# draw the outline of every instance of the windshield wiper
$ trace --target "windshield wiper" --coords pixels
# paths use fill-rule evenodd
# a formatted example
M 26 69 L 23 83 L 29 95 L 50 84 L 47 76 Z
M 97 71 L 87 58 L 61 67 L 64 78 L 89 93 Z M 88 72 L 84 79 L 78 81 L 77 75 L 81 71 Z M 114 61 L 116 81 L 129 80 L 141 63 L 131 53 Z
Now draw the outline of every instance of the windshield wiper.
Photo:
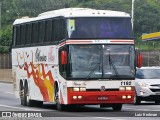
M 98 67 L 100 67 L 100 63 L 97 63 L 96 65 L 90 72 L 86 78 L 87 81 L 95 71 L 97 68 Z
M 109 53 L 109 60 L 110 70 L 112 65 L 113 68 L 117 78 L 120 78 L 119 74 L 115 65 L 112 60 L 111 56 L 110 55 L 110 50 Z
M 102 66 L 101 65 L 101 63 L 100 63 L 102 59 L 102 53 L 100 56 L 99 63 L 96 64 L 96 65 L 90 72 L 86 78 L 87 81 L 95 71 L 97 68 L 98 67 Z M 99 69 L 100 69 L 100 68 L 99 67 Z

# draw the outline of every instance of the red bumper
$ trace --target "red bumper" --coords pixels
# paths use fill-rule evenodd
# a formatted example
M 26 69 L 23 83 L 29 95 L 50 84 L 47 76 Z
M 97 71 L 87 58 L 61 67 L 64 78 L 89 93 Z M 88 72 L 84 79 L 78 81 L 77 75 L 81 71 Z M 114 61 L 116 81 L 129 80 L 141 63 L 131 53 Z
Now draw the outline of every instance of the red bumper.
M 85 105 L 94 104 L 107 104 L 114 103 L 112 104 L 119 103 L 124 104 L 133 103 L 134 99 L 134 93 L 136 92 L 132 91 L 112 91 L 114 92 L 110 91 L 111 92 L 105 91 L 98 91 L 94 92 L 96 91 L 90 92 L 92 91 L 86 92 L 76 92 L 68 91 L 68 104 L 87 104 Z M 75 100 L 73 97 L 77 96 L 77 97 Z M 121 98 L 123 97 L 121 96 L 126 96 L 126 98 Z M 83 98 L 78 98 L 78 96 L 80 96 Z M 129 96 L 131 96 L 131 98 L 127 98 Z

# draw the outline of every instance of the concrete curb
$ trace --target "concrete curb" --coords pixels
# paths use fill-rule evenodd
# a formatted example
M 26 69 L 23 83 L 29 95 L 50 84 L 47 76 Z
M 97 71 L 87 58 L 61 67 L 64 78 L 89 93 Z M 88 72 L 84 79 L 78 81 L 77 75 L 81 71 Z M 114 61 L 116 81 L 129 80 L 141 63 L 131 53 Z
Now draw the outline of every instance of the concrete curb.
M 8 81 L 0 80 L 1 83 L 11 83 L 12 85 L 13 81 Z

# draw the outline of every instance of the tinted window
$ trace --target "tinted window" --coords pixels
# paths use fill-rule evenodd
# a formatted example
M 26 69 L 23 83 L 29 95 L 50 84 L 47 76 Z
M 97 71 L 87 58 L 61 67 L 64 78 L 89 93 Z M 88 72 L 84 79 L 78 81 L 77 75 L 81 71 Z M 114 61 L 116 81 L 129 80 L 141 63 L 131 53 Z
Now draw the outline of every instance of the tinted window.
M 25 44 L 30 44 L 31 40 L 32 32 L 32 24 L 27 24 L 26 27 L 26 39 Z
M 16 27 L 13 27 L 13 38 L 12 45 L 15 46 L 17 36 L 16 35 Z
M 60 24 L 59 28 L 60 26 L 59 30 L 60 28 L 59 35 L 59 39 L 62 40 L 65 38 L 65 23 L 64 19 L 60 19 Z
M 30 42 L 34 43 L 38 43 L 38 23 L 33 23 L 32 26 L 33 24 L 32 31 L 33 34 L 32 35 L 32 41 Z
M 20 42 L 21 40 L 20 45 L 24 45 L 25 41 L 26 29 L 26 25 L 22 25 L 20 28 Z
M 16 45 L 20 45 L 21 41 L 20 43 L 20 26 L 17 26 L 16 29 L 16 37 L 17 35 L 16 40 Z
M 144 76 L 141 70 L 137 70 L 136 73 L 136 78 L 140 79 L 144 79 Z
M 98 17 L 96 18 L 79 18 L 69 19 L 68 22 L 68 32 L 69 38 L 104 38 L 125 38 L 130 39 L 128 38 L 133 38 L 131 22 L 130 18 L 126 18 L 108 17 Z
M 38 33 L 39 37 L 38 35 L 39 41 L 39 43 L 43 43 L 45 35 L 45 22 L 43 21 L 38 23 L 39 26 L 38 31 L 39 31 Z
M 55 19 L 54 21 L 53 34 L 53 40 L 55 41 L 59 41 L 59 23 L 60 25 L 59 19 Z
M 136 76 L 137 78 L 142 79 L 160 79 L 160 69 L 139 69 L 138 71 L 137 69 Z
M 45 42 L 51 42 L 52 28 L 52 22 L 53 21 L 49 20 L 45 22 L 46 27 L 45 30 Z

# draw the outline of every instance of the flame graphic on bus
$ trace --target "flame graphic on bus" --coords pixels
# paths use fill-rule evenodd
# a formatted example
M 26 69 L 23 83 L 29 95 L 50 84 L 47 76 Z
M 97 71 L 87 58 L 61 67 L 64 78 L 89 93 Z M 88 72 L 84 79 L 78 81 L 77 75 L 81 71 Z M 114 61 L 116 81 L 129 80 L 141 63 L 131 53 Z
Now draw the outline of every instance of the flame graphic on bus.
M 53 102 L 54 100 L 54 88 L 53 90 L 54 79 L 52 75 L 51 71 L 50 69 L 47 73 L 45 70 L 48 66 L 47 64 L 38 64 L 34 65 L 33 62 L 33 51 L 31 51 L 32 53 L 32 61 L 28 64 L 26 61 L 25 63 L 24 53 L 22 58 L 22 54 L 21 56 L 20 53 L 17 53 L 17 58 L 18 66 L 20 69 L 24 68 L 24 69 L 27 73 L 27 77 L 29 78 L 33 77 L 34 83 L 35 81 L 36 87 L 37 85 L 43 97 L 43 100 L 49 102 Z M 19 64 L 19 59 L 18 59 L 19 57 L 24 60 L 23 66 Z M 26 52 L 27 57 L 26 55 L 27 59 L 29 55 L 28 56 Z

